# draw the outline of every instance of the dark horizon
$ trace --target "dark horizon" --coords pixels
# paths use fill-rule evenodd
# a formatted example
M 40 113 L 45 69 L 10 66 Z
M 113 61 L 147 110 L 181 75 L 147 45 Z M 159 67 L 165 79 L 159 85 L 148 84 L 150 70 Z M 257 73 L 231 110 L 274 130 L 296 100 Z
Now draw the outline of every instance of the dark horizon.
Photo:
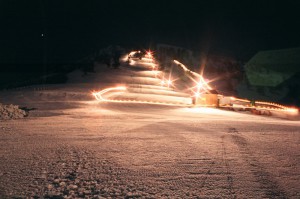
M 244 61 L 249 60 L 257 51 L 300 47 L 299 15 L 298 9 L 300 5 L 299 1 L 286 1 L 279 3 L 268 1 L 261 2 L 257 1 L 230 2 L 214 1 L 165 1 L 161 2 L 155 1 L 96 1 L 55 1 L 39 0 L 29 1 L 0 1 L 0 22 L 1 26 L 0 41 L 0 60 L 1 64 L 59 63 L 72 62 L 80 59 L 108 45 L 120 45 L 128 48 L 139 47 L 149 47 L 157 43 L 164 43 L 179 46 L 208 54 L 220 54 Z

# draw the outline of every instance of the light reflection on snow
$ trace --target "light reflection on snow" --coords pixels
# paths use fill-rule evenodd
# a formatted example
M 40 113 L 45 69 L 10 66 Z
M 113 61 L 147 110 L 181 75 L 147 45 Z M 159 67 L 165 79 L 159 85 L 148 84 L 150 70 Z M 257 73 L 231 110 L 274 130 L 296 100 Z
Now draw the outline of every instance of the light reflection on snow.
M 213 114 L 220 114 L 225 115 L 226 113 L 226 111 L 223 111 L 218 109 L 206 107 L 196 107 L 192 108 L 188 108 L 184 109 L 184 111 L 194 113 L 198 113 Z

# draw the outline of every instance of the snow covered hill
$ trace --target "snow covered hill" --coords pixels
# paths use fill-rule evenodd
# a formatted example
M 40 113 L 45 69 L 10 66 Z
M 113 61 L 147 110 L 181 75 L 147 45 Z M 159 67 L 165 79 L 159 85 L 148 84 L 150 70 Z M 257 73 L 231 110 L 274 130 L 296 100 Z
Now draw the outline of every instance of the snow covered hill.
M 297 198 L 299 194 L 299 156 L 299 121 L 289 121 L 276 118 L 203 107 L 188 107 L 190 96 L 162 83 L 164 79 L 145 65 L 138 68 L 124 65 L 118 69 L 112 69 L 102 65 L 95 66 L 96 72 L 83 76 L 82 71 L 74 71 L 69 74 L 69 82 L 61 85 L 44 85 L 0 92 L 0 102 L 4 104 L 17 104 L 29 110 L 29 116 L 22 120 L 0 120 L 0 198 L 176 198 Z M 125 85 L 127 90 L 111 90 L 100 96 L 107 100 L 96 100 L 92 92 Z M 174 106 L 154 105 L 148 101 L 156 101 L 167 104 L 178 104 Z M 141 104 L 145 100 L 149 104 Z
M 13 89 L 0 92 L 0 102 L 4 104 L 15 104 L 24 107 L 37 109 L 29 114 L 32 116 L 38 115 L 40 116 L 52 114 L 67 107 L 75 107 L 80 106 L 81 103 L 92 102 L 96 102 L 96 100 L 92 94 L 93 91 L 99 91 L 108 88 L 118 86 L 124 86 L 127 88 L 125 92 L 117 92 L 104 94 L 111 100 L 118 100 L 136 102 L 162 103 L 174 105 L 185 105 L 187 106 L 191 104 L 191 99 L 190 95 L 182 92 L 176 91 L 174 86 L 162 84 L 163 71 L 153 71 L 145 61 L 135 61 L 134 65 L 128 65 L 124 61 L 119 69 L 108 68 L 105 65 L 99 64 L 95 66 L 95 72 L 84 75 L 82 71 L 76 70 L 68 74 L 68 81 L 66 84 L 46 85 L 39 85 L 18 89 Z

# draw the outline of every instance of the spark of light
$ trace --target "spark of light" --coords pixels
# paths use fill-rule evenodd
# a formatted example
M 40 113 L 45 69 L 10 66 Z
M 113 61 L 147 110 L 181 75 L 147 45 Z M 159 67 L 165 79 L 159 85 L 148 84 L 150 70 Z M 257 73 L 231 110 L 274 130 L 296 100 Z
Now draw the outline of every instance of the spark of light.
M 168 82 L 167 83 L 167 84 L 169 88 L 172 84 L 172 81 L 170 79 L 166 81 Z
M 202 89 L 208 90 L 212 90 L 213 89 L 209 86 L 207 81 L 205 80 L 204 80 L 203 76 L 193 71 L 192 71 L 189 69 L 183 64 L 176 60 L 173 61 L 179 66 L 186 72 L 188 72 L 195 76 L 198 80 L 199 79 L 198 81 L 193 78 L 190 79 L 195 82 L 198 85 L 202 85 Z
M 153 59 L 153 52 L 149 50 L 150 51 L 146 51 L 146 56 L 149 56 L 147 57 Z

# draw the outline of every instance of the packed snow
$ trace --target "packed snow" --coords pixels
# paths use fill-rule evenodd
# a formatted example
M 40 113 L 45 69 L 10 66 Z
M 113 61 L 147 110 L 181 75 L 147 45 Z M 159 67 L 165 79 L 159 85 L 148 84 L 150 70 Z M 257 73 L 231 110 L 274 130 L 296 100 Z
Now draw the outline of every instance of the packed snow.
M 0 198 L 174 198 L 300 198 L 300 124 L 298 120 L 289 120 L 272 117 L 252 115 L 246 112 L 237 112 L 212 108 L 184 106 L 190 103 L 190 97 L 184 93 L 160 85 L 153 75 L 146 69 L 142 71 L 123 66 L 118 69 L 113 69 L 98 65 L 95 72 L 83 76 L 81 71 L 75 71 L 69 74 L 69 83 L 60 85 L 44 85 L 41 90 L 33 87 L 16 90 L 0 91 L 0 99 L 3 104 L 14 104 L 30 109 L 28 116 L 22 119 L 0 121 Z M 124 93 L 113 94 L 113 99 L 128 100 L 127 102 L 98 102 L 91 92 L 126 84 L 130 89 Z M 161 101 L 175 105 L 170 106 L 129 102 L 133 99 L 139 101 Z
M 17 119 L 25 117 L 27 115 L 25 111 L 19 108 L 19 106 L 11 104 L 7 105 L 0 104 L 0 120 L 15 119 Z

